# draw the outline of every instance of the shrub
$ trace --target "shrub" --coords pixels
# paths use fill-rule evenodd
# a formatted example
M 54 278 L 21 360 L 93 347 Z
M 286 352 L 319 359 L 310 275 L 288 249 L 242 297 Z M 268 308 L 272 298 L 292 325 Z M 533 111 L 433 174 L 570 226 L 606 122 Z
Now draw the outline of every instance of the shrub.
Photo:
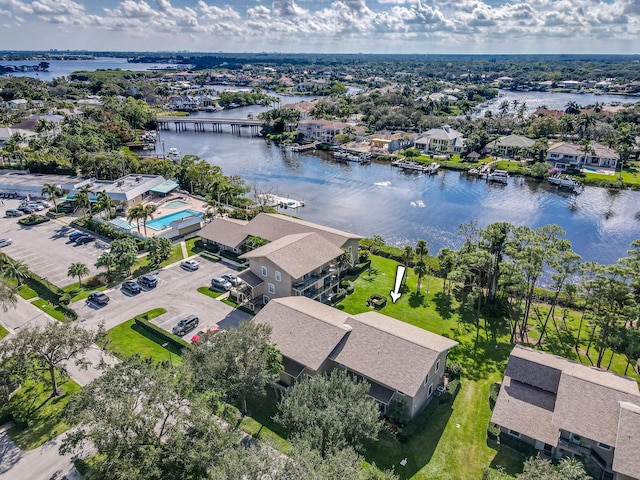
M 500 432 L 499 437 L 501 445 L 506 445 L 524 454 L 527 458 L 529 457 L 536 456 L 538 452 L 533 446 L 527 443 L 504 432 Z
M 87 287 L 97 287 L 102 285 L 102 282 L 98 275 L 90 277 L 86 279 L 84 285 Z
M 363 263 L 367 261 L 368 260 L 370 255 L 370 251 L 368 250 L 361 250 L 359 253 L 358 259 L 359 263 Z
M 461 387 L 460 379 L 456 379 L 448 382 L 446 389 L 440 397 L 439 403 L 444 404 L 442 403 L 447 403 L 452 402 L 455 398 Z
M 220 257 L 219 256 L 214 254 L 207 251 L 203 251 L 199 253 L 201 257 L 211 261 L 216 262 L 220 261 Z
M 50 221 L 50 218 L 48 218 L 44 216 L 36 214 L 31 214 L 26 217 L 22 218 L 18 220 L 18 223 L 22 225 L 27 226 L 35 225 L 43 223 Z
M 59 297 L 59 301 L 61 305 L 69 305 L 71 301 L 71 295 L 68 293 L 64 293 Z
M 179 349 L 186 348 L 192 349 L 192 347 L 189 343 L 178 337 L 169 333 L 163 329 L 153 324 L 146 319 L 141 316 L 137 316 L 135 319 L 135 324 L 148 331 L 154 334 L 171 345 Z
M 500 382 L 495 382 L 490 386 L 489 399 L 489 404 L 492 411 L 495 406 L 501 386 Z
M 451 361 L 447 363 L 446 371 L 448 375 L 451 380 L 459 378 L 461 374 L 462 370 L 462 365 L 456 362 Z
M 369 268 L 370 268 L 371 262 L 368 258 L 367 260 L 358 264 L 354 266 L 350 266 L 347 270 L 347 274 L 351 276 L 356 276 L 360 274 Z
M 490 422 L 487 429 L 487 436 L 490 440 L 497 441 L 500 435 L 500 428 L 495 424 Z
M 367 301 L 367 306 L 372 307 L 376 309 L 380 309 L 387 305 L 387 299 L 384 295 L 376 294 L 372 294 Z

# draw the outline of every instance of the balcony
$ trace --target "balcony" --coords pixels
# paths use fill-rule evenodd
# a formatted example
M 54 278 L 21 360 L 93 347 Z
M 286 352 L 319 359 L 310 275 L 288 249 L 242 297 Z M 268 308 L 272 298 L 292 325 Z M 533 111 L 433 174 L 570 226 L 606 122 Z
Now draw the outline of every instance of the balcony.
M 327 266 L 321 270 L 313 273 L 300 280 L 292 282 L 292 288 L 295 295 L 302 295 L 309 296 L 304 291 L 313 286 L 315 288 L 320 281 L 325 280 L 319 290 L 323 291 L 328 287 L 334 287 L 337 283 L 337 267 L 331 266 Z
M 581 444 L 573 440 L 566 439 L 561 437 L 557 444 L 565 450 L 575 454 L 589 456 L 591 455 L 591 446 L 587 446 L 586 444 Z

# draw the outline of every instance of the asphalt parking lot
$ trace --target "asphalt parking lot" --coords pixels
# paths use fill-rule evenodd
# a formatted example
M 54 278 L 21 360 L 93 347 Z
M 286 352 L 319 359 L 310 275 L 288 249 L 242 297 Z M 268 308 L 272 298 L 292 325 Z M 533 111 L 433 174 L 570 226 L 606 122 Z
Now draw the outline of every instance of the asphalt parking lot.
M 103 307 L 83 300 L 70 305 L 78 313 L 80 322 L 89 325 L 96 325 L 103 321 L 107 329 L 111 328 L 149 310 L 160 307 L 166 309 L 166 313 L 152 321 L 169 332 L 183 318 L 192 313 L 200 318 L 200 326 L 210 326 L 216 323 L 221 329 L 235 327 L 242 321 L 251 318 L 248 314 L 198 292 L 197 289 L 202 286 L 208 286 L 212 277 L 228 272 L 233 272 L 232 268 L 222 262 L 212 262 L 195 256 L 200 263 L 200 268 L 195 271 L 189 271 L 180 267 L 179 263 L 157 271 L 158 285 L 150 290 L 142 286 L 139 294 L 133 295 L 123 292 L 119 286 L 105 292 L 111 300 Z
M 17 207 L 21 200 L 4 200 L 4 207 L 0 206 L 0 238 L 9 238 L 13 239 L 13 244 L 2 248 L 2 251 L 14 259 L 24 261 L 29 268 L 37 274 L 60 287 L 76 282 L 77 278 L 71 278 L 67 276 L 67 269 L 73 262 L 81 262 L 87 265 L 92 275 L 100 271 L 95 265 L 96 260 L 106 246 L 103 242 L 97 241 L 82 245 L 77 245 L 68 242 L 68 234 L 75 230 L 71 227 L 53 220 L 39 225 L 25 227 L 18 224 L 18 218 L 4 216 L 4 211 Z M 38 213 L 44 214 L 46 210 Z

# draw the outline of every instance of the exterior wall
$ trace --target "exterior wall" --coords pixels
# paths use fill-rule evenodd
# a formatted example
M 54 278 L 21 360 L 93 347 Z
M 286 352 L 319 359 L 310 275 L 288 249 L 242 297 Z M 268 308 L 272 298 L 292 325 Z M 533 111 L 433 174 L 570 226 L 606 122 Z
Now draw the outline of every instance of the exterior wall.
M 429 379 L 428 383 L 423 382 L 417 393 L 412 397 L 406 396 L 404 397 L 407 404 L 409 417 L 412 418 L 424 408 L 434 397 L 437 387 L 443 384 L 443 379 L 446 368 L 447 351 L 441 352 L 434 363 L 428 371 Z M 436 373 L 436 365 L 439 360 L 439 368 Z M 432 385 L 432 391 L 429 396 L 429 386 Z
M 578 455 L 584 457 L 590 457 L 603 469 L 611 471 L 615 450 L 615 446 L 610 446 L 609 450 L 598 445 L 598 441 L 585 437 L 576 435 L 562 429 L 559 441 L 559 450 L 562 455 L 571 456 Z
M 358 258 L 359 246 L 359 240 L 357 239 L 349 239 L 340 247 L 344 250 L 350 251 L 352 258 L 354 264 L 357 263 Z
M 265 258 L 255 258 L 250 260 L 250 270 L 256 275 L 263 280 L 263 283 L 254 289 L 254 298 L 267 296 L 271 299 L 292 296 L 292 280 L 289 274 L 283 271 L 272 262 Z M 275 293 L 270 293 L 268 290 L 269 283 L 273 284 L 275 288 Z M 281 280 L 277 282 L 275 275 L 275 271 L 279 271 Z M 267 276 L 262 276 L 262 267 L 267 267 Z
M 587 166 L 607 168 L 611 168 L 615 169 L 617 165 L 618 159 L 609 157 L 586 156 L 570 155 L 566 155 L 561 153 L 547 152 L 547 161 L 554 167 L 565 170 L 567 165 L 578 167 L 583 166 Z

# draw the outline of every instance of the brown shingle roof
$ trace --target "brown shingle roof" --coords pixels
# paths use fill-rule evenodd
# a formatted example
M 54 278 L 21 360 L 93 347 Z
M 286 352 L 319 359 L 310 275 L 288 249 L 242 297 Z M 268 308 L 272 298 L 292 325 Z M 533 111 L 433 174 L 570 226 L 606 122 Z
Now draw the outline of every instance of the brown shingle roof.
M 562 369 L 559 357 L 552 356 L 540 351 L 517 347 L 511 353 L 505 373 L 505 375 L 526 384 L 539 388 L 548 392 L 557 393 L 559 383 Z
M 294 279 L 302 278 L 306 274 L 339 257 L 343 252 L 340 248 L 317 233 L 303 233 L 301 234 L 288 235 L 274 241 L 240 256 L 240 258 L 266 258 L 290 275 Z
M 258 276 L 250 270 L 248 269 L 239 273 L 239 274 L 236 276 L 251 287 L 254 288 L 258 286 L 263 283 L 264 283 L 263 279 Z
M 215 218 L 200 231 L 201 238 L 234 248 L 238 247 L 249 235 L 243 230 L 248 222 L 241 220 L 226 218 Z
M 618 426 L 617 440 L 615 446 L 615 456 L 613 464 L 613 468 L 615 471 L 633 478 L 640 478 L 640 456 L 637 454 L 640 450 L 640 406 L 630 403 L 620 402 L 620 416 Z
M 547 153 L 555 153 L 576 156 L 584 156 L 585 153 L 580 145 L 568 142 L 560 142 L 549 147 Z M 587 155 L 592 156 L 616 159 L 619 159 L 619 155 L 612 149 L 604 145 L 596 143 L 591 143 L 591 147 L 594 153 Z

